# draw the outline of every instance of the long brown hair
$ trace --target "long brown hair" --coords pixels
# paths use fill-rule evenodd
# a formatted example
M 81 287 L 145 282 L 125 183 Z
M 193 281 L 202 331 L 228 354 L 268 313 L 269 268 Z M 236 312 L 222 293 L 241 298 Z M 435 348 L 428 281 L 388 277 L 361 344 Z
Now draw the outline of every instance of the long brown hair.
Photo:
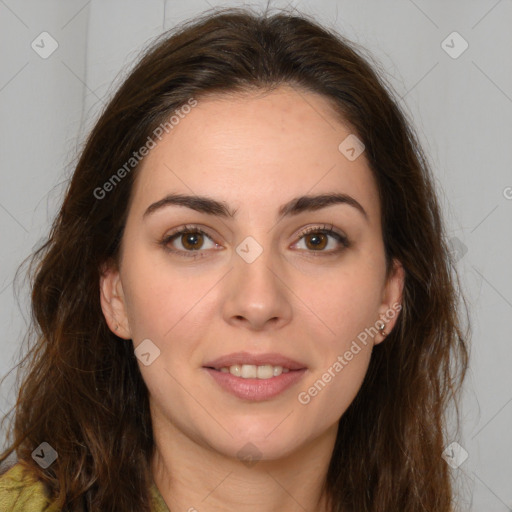
M 269 91 L 282 84 L 323 95 L 365 145 L 365 155 L 378 187 L 381 204 L 383 237 L 388 264 L 396 257 L 405 269 L 402 309 L 396 325 L 385 341 L 374 348 L 368 371 L 358 395 L 340 419 L 337 438 L 325 484 L 332 511 L 375 512 L 449 512 L 454 492 L 448 466 L 441 456 L 448 440 L 445 414 L 450 403 L 456 404 L 470 356 L 459 309 L 460 285 L 444 227 L 431 171 L 411 124 L 393 96 L 391 88 L 356 47 L 333 30 L 319 25 L 311 17 L 284 12 L 258 14 L 245 7 L 212 10 L 161 36 L 148 48 L 105 108 L 86 142 L 47 241 L 36 251 L 31 262 L 33 344 L 23 361 L 28 360 L 28 368 L 17 397 L 14 426 L 9 429 L 10 443 L 0 460 L 14 452 L 47 486 L 64 510 L 149 511 L 150 462 L 154 449 L 148 395 L 131 343 L 123 342 L 108 329 L 100 305 L 99 277 L 102 263 L 117 258 L 137 166 L 125 167 L 134 154 L 174 112 L 194 98 L 197 102 L 210 93 Z M 41 442 L 48 442 L 58 453 L 58 459 L 47 469 L 40 468 L 30 455 Z

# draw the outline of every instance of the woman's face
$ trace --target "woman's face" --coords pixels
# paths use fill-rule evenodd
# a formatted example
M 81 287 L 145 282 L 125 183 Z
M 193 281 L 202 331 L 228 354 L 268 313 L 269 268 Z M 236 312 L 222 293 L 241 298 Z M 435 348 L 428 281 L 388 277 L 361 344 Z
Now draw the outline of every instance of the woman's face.
M 387 283 L 377 188 L 364 155 L 349 137 L 351 130 L 339 122 L 323 97 L 286 86 L 264 96 L 228 96 L 201 100 L 152 148 L 139 168 L 123 238 L 119 269 L 111 268 L 102 278 L 102 306 L 110 328 L 119 336 L 133 340 L 142 376 L 149 390 L 154 429 L 174 428 L 194 442 L 228 456 L 239 458 L 245 447 L 254 445 L 262 459 L 277 459 L 335 432 L 338 420 L 356 396 L 367 370 L 373 345 L 385 339 L 374 330 L 382 316 L 388 333 L 396 321 L 404 276 L 400 265 Z M 333 194 L 350 196 L 349 201 L 300 199 Z M 171 199 L 175 195 L 190 196 L 179 204 Z M 173 236 L 186 225 L 189 233 Z

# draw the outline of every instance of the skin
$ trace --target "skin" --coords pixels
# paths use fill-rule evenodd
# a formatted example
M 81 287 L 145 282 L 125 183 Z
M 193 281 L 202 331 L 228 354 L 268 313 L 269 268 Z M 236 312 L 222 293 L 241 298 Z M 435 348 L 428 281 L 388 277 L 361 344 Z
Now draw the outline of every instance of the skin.
M 137 173 L 118 265 L 107 267 L 101 278 L 101 303 L 107 323 L 114 333 L 137 346 L 147 338 L 160 349 L 160 355 L 147 367 L 139 361 L 140 371 L 149 391 L 156 449 L 151 465 L 154 480 L 171 511 L 311 511 L 326 510 L 322 489 L 336 437 L 338 421 L 358 393 L 367 370 L 373 345 L 386 339 L 377 333 L 306 406 L 298 402 L 298 394 L 313 385 L 364 330 L 372 326 L 401 299 L 405 271 L 397 261 L 390 279 L 386 280 L 378 191 L 364 154 L 350 162 L 337 148 L 352 131 L 336 115 L 322 96 L 283 86 L 270 93 L 204 98 L 150 151 Z M 202 367 L 205 363 L 223 355 L 242 350 L 254 353 L 277 352 L 303 363 L 309 368 L 301 381 L 275 398 L 259 402 L 242 400 L 222 390 Z M 225 202 L 237 213 L 233 219 L 213 216 L 180 206 L 170 205 L 142 218 L 147 207 L 171 192 L 204 195 Z M 341 203 L 277 220 L 278 207 L 301 194 L 348 193 L 366 209 L 368 220 L 354 207 Z M 198 242 L 203 257 L 193 259 L 168 252 L 158 241 L 184 225 L 196 225 L 209 233 Z M 331 226 L 349 238 L 351 245 L 345 248 L 330 235 L 320 239 L 320 250 L 311 242 L 318 233 L 300 237 L 304 228 Z M 264 250 L 254 262 L 248 264 L 235 250 L 248 235 L 254 238 Z M 251 466 L 242 462 L 237 454 L 249 442 L 258 448 L 260 460 Z M 167 245 L 171 249 L 193 252 L 185 237 L 179 236 Z M 385 332 L 390 333 L 397 319 L 386 320 Z

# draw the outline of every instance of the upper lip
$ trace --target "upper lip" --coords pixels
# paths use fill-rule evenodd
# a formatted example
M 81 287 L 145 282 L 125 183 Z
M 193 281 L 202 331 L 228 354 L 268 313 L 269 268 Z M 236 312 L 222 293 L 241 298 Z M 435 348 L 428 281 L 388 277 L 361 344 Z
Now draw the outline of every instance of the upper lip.
M 246 364 L 260 366 L 266 365 L 279 366 L 293 370 L 299 370 L 307 367 L 302 363 L 277 353 L 252 354 L 247 352 L 236 352 L 215 359 L 206 363 L 202 366 L 218 369 L 225 367 L 229 367 L 233 365 L 239 365 Z

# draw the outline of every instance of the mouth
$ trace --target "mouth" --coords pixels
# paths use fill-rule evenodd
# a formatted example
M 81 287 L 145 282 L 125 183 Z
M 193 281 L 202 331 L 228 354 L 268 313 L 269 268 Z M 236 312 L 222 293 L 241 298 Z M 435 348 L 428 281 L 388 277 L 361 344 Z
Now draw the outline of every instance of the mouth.
M 268 400 L 278 395 L 298 382 L 304 375 L 308 369 L 306 365 L 279 354 L 252 354 L 245 352 L 241 352 L 221 357 L 202 366 L 218 385 L 224 390 L 244 400 L 255 401 Z
M 229 374 L 246 379 L 269 379 L 288 372 L 307 369 L 306 365 L 293 359 L 277 353 L 253 354 L 246 352 L 238 352 L 220 357 L 207 363 L 202 367 Z

